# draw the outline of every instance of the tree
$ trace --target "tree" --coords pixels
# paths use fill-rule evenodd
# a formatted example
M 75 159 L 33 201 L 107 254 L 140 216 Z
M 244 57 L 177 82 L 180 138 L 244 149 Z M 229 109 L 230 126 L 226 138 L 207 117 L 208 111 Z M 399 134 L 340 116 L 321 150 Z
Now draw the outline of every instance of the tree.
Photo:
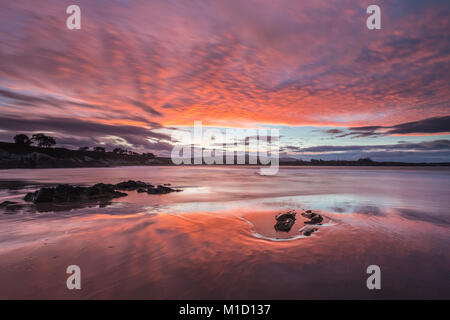
M 113 151 L 113 153 L 118 154 L 123 154 L 127 152 L 127 151 L 120 148 L 115 148 Z
M 146 158 L 150 158 L 151 159 L 155 158 L 155 155 L 152 153 L 143 153 L 142 155 Z
M 33 134 L 32 139 L 32 140 L 37 142 L 39 147 L 50 147 L 56 144 L 56 142 L 54 138 L 46 135 L 42 133 L 37 133 L 39 134 Z
M 104 152 L 102 153 L 106 152 L 106 149 L 103 147 L 95 147 L 94 150 L 96 152 Z
M 89 149 L 89 147 L 79 147 L 79 151 L 88 151 Z
M 25 146 L 29 146 L 33 143 L 27 135 L 23 134 L 19 134 L 15 136 L 14 135 L 14 140 L 15 144 Z

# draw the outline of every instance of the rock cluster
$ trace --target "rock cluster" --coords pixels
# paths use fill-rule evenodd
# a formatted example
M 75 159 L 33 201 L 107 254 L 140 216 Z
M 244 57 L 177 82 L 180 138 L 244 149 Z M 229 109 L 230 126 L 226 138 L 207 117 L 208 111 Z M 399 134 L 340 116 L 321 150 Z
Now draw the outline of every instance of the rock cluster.
M 314 226 L 319 225 L 323 222 L 323 218 L 320 214 L 312 212 L 310 209 L 300 214 L 306 218 L 310 220 L 304 222 L 305 226 L 300 229 L 299 231 L 302 235 L 306 236 L 310 236 L 314 232 L 318 230 L 318 228 Z M 288 232 L 290 231 L 296 220 L 296 211 L 287 211 L 289 212 L 279 214 L 275 217 L 276 223 L 274 226 L 275 230 L 279 231 Z
M 137 190 L 142 188 L 146 188 L 153 187 L 153 186 L 144 182 L 140 181 L 129 180 L 129 181 L 122 182 L 115 185 L 114 185 L 116 189 L 121 190 L 125 190 L 130 191 Z
M 287 212 L 278 214 L 275 218 L 277 222 L 276 221 L 275 227 L 274 225 L 275 230 L 280 231 L 289 232 L 294 224 L 295 224 L 296 218 L 296 212 L 294 211 L 289 211 Z
M 119 183 L 115 185 L 116 189 L 120 190 L 124 190 L 128 191 L 137 190 L 138 193 L 159 194 L 165 194 L 173 192 L 178 192 L 182 190 L 171 189 L 173 188 L 168 187 L 170 184 L 159 185 L 156 187 L 150 184 L 140 181 L 136 181 L 130 180 L 128 181 Z
M 319 214 L 315 213 L 310 210 L 305 211 L 307 212 L 302 213 L 302 216 L 308 219 L 310 219 L 310 221 L 306 221 L 303 223 L 308 224 L 319 224 L 323 221 L 323 217 Z
M 61 184 L 54 187 L 44 187 L 34 192 L 30 192 L 25 196 L 24 200 L 28 202 L 32 202 L 36 204 L 41 203 L 68 203 L 79 202 L 102 201 L 106 201 L 121 197 L 127 196 L 127 194 L 118 190 L 125 190 L 129 191 L 138 190 L 138 192 L 145 192 L 149 194 L 166 194 L 171 192 L 180 191 L 167 187 L 161 186 L 155 187 L 149 184 L 139 181 L 128 180 L 114 185 L 110 184 L 99 183 L 90 187 L 73 186 L 66 184 Z
M 298 231 L 305 236 L 310 236 L 313 232 L 318 231 L 318 228 L 314 227 L 310 225 L 307 225 L 303 227 Z
M 311 210 L 307 210 L 301 214 L 301 215 L 306 218 L 311 220 L 303 222 L 307 225 L 303 227 L 298 231 L 305 236 L 309 236 L 316 231 L 318 231 L 318 228 L 313 226 L 314 225 L 319 225 L 323 222 L 323 218 L 320 214 L 312 212 Z
M 24 199 L 26 201 L 36 203 L 57 203 L 82 202 L 108 200 L 121 197 L 127 196 L 127 194 L 116 190 L 115 186 L 111 184 L 106 184 L 100 183 L 90 187 L 73 186 L 65 184 L 61 184 L 54 187 L 45 187 L 33 192 L 27 193 Z

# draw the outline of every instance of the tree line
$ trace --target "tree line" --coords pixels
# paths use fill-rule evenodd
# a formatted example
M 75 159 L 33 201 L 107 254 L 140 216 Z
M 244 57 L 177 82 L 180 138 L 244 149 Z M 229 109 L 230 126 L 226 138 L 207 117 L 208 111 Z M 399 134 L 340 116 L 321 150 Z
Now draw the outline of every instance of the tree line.
M 25 146 L 29 147 L 35 143 L 39 146 L 37 147 L 50 148 L 56 145 L 56 141 L 53 137 L 46 135 L 43 133 L 36 133 L 38 134 L 33 134 L 31 138 L 25 134 L 19 134 L 14 137 L 14 143 L 21 146 Z M 120 148 L 115 148 L 112 152 L 119 155 L 126 155 L 139 156 L 140 154 L 136 152 Z M 103 147 L 93 147 L 91 151 L 98 152 L 102 152 L 104 153 L 108 151 Z M 143 153 L 142 156 L 148 158 L 155 158 L 155 155 L 152 153 Z M 81 147 L 77 150 L 82 151 L 90 151 L 88 147 Z
M 53 146 L 56 144 L 56 140 L 52 137 L 46 135 L 42 133 L 36 133 L 38 134 L 33 134 L 31 138 L 24 134 L 19 134 L 15 136 L 14 137 L 14 142 L 19 145 L 26 146 L 30 146 L 34 143 L 36 142 L 39 147 L 46 147 L 48 148 Z

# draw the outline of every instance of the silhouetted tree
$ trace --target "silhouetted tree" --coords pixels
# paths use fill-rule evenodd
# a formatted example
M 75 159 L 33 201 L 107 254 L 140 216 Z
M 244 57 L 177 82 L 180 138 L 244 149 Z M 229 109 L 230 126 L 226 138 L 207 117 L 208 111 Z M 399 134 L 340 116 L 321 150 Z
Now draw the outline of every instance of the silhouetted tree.
M 127 153 L 127 151 L 123 149 L 119 148 L 115 148 L 113 151 L 113 153 L 118 154 L 123 154 Z
M 363 163 L 370 163 L 375 162 L 370 158 L 360 158 L 358 161 L 358 162 Z
M 143 157 L 151 159 L 155 158 L 155 155 L 152 153 L 143 153 L 142 156 L 145 156 Z
M 54 138 L 46 135 L 42 133 L 37 133 L 39 134 L 33 134 L 32 139 L 32 140 L 37 142 L 39 147 L 50 147 L 56 144 L 56 142 Z
M 14 140 L 15 144 L 21 145 L 24 146 L 29 146 L 33 143 L 29 137 L 27 135 L 23 134 L 19 134 L 15 136 L 14 135 Z
M 82 151 L 88 151 L 89 149 L 89 147 L 79 147 L 79 149 L 77 150 Z
M 94 151 L 99 152 L 106 152 L 106 149 L 103 147 L 96 147 L 95 146 Z

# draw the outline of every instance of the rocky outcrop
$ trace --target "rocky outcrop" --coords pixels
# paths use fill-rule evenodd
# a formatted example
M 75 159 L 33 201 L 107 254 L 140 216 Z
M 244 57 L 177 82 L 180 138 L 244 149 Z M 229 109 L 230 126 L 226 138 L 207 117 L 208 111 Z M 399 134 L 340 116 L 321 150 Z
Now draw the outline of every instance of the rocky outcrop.
M 160 185 L 159 184 L 156 188 L 154 187 L 150 187 L 147 189 L 147 193 L 150 194 L 165 194 L 173 192 L 178 192 L 182 190 L 180 190 L 172 189 L 172 188 Z
M 110 200 L 116 198 L 127 196 L 127 194 L 122 192 L 116 191 L 115 185 L 99 183 L 91 187 L 87 187 L 73 186 L 65 184 L 61 184 L 55 187 L 46 187 L 32 193 L 31 192 L 26 195 L 24 199 L 26 201 L 36 203 L 57 203 L 80 202 L 97 201 Z
M 313 233 L 319 230 L 315 225 L 319 225 L 323 222 L 323 218 L 321 214 L 315 213 L 310 210 L 307 210 L 300 215 L 310 220 L 308 221 L 304 221 L 305 226 L 300 229 L 299 231 L 302 235 L 306 236 L 310 236 Z
M 118 190 L 123 190 L 132 191 L 137 190 L 138 193 L 159 194 L 165 194 L 173 192 L 178 192 L 182 190 L 173 189 L 167 186 L 171 185 L 169 184 L 159 185 L 156 187 L 150 184 L 140 181 L 136 181 L 130 180 L 128 181 L 119 183 L 114 186 Z
M 54 187 L 45 187 L 33 192 L 29 192 L 24 198 L 25 201 L 37 204 L 44 203 L 69 203 L 80 202 L 103 201 L 108 201 L 113 199 L 127 196 L 127 194 L 118 190 L 129 190 L 127 191 L 138 190 L 139 193 L 145 192 L 149 194 L 168 194 L 166 193 L 182 191 L 163 186 L 153 187 L 152 185 L 139 181 L 128 180 L 114 185 L 110 184 L 99 183 L 91 187 L 73 186 L 66 184 L 61 184 Z
M 323 218 L 320 214 L 312 212 L 311 210 L 307 210 L 303 212 L 302 211 L 301 216 L 309 220 L 304 222 L 305 226 L 304 226 L 299 230 L 300 234 L 305 236 L 309 236 L 313 233 L 319 230 L 316 226 L 321 224 L 323 222 Z M 291 210 L 283 213 L 279 213 L 275 218 L 276 219 L 276 223 L 274 227 L 276 231 L 289 232 L 295 223 L 297 219 L 296 220 L 296 215 L 297 215 L 295 211 Z
M 115 188 L 118 190 L 126 190 L 131 191 L 140 189 L 138 190 L 141 190 L 147 188 L 154 187 L 151 185 L 141 181 L 136 181 L 130 180 L 128 181 L 119 183 L 115 185 Z
M 310 210 L 305 211 L 307 212 L 302 213 L 302 216 L 308 219 L 310 219 L 310 221 L 306 221 L 303 223 L 308 224 L 319 224 L 323 221 L 323 217 L 319 214 L 315 213 Z
M 275 218 L 277 222 L 274 226 L 275 230 L 279 231 L 288 232 L 290 231 L 296 220 L 296 212 L 294 211 L 289 211 L 287 212 L 278 214 Z
M 315 227 L 311 225 L 307 225 L 303 227 L 298 231 L 303 235 L 306 236 L 310 236 L 313 232 L 318 231 L 318 228 Z

